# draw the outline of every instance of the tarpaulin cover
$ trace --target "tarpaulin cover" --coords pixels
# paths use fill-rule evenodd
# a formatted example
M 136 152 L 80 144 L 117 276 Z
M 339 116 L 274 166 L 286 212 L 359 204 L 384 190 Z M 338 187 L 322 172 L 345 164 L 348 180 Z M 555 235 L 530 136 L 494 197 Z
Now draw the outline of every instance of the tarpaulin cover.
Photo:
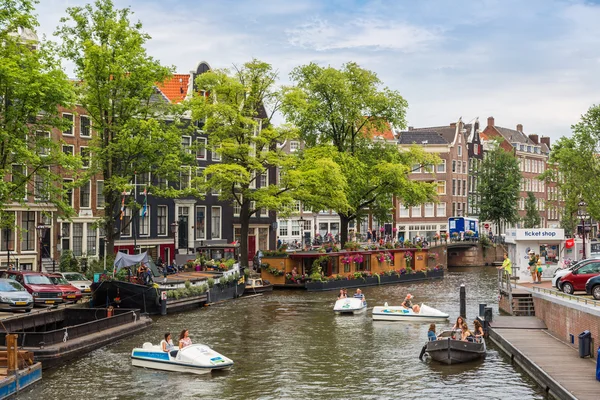
M 122 268 L 127 267 L 141 263 L 148 264 L 149 261 L 147 251 L 140 254 L 131 255 L 120 252 L 117 252 L 114 264 L 117 272 Z

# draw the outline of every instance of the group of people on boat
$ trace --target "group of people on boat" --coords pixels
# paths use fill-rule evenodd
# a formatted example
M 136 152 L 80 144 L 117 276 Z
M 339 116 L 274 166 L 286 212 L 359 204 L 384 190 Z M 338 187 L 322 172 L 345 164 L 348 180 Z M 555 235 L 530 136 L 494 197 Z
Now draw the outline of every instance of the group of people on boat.
M 355 298 L 363 299 L 362 300 L 363 302 L 367 302 L 365 296 L 360 288 L 358 288 L 353 296 Z M 348 298 L 347 288 L 341 288 L 337 300 Z
M 164 340 L 161 341 L 160 345 L 163 351 L 169 353 L 173 357 L 177 357 L 178 351 L 192 344 L 191 338 L 189 336 L 189 330 L 185 329 L 180 332 L 178 343 L 178 348 L 173 343 L 172 337 L 171 333 L 167 332 L 164 336 Z
M 456 335 L 455 332 L 460 331 L 460 340 L 474 342 L 483 337 L 484 333 L 483 328 L 481 322 L 477 319 L 473 321 L 474 327 L 473 331 L 469 330 L 468 324 L 464 320 L 462 316 L 459 316 L 456 321 L 452 329 L 452 339 L 456 339 Z M 431 323 L 428 332 L 428 341 L 436 340 L 439 338 L 436 332 L 436 325 L 433 323 Z

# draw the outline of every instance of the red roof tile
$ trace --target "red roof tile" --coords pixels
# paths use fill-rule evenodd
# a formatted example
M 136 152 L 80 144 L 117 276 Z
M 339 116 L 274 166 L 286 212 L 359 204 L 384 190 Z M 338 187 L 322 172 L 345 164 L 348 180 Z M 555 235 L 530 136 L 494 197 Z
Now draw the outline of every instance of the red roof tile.
M 385 122 L 385 130 L 382 132 L 373 128 L 370 129 L 364 128 L 362 130 L 364 133 L 369 135 L 371 139 L 378 138 L 380 138 L 386 140 L 395 140 L 394 132 L 392 131 L 391 126 L 388 122 Z
M 168 98 L 172 103 L 178 103 L 184 100 L 187 94 L 188 87 L 190 76 L 189 74 L 175 74 L 170 78 L 162 83 L 157 84 L 158 89 L 162 92 L 164 96 Z

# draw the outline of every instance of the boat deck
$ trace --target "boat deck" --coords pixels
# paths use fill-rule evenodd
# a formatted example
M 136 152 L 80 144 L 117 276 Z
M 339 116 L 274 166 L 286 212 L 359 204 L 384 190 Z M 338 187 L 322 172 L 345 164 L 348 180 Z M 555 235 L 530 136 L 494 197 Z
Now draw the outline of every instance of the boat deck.
M 195 280 L 199 280 L 219 277 L 221 275 L 216 273 L 193 271 L 187 272 L 180 272 L 176 274 L 172 274 L 167 276 L 167 283 L 172 283 L 188 281 Z M 158 278 L 154 280 L 160 282 L 165 278 Z
M 490 337 L 494 342 L 518 364 L 528 371 L 540 385 L 554 396 L 563 399 L 597 399 L 600 388 L 600 384 L 595 377 L 595 362 L 591 359 L 580 359 L 578 351 L 551 335 L 543 322 L 534 317 L 496 317 L 491 324 Z

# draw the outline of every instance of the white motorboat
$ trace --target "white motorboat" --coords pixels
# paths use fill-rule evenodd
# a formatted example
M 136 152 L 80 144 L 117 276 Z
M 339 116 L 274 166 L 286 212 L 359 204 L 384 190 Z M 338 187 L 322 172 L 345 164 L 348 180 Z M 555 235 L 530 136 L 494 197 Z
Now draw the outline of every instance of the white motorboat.
M 367 302 L 363 299 L 351 297 L 352 298 L 346 298 L 337 300 L 334 306 L 334 312 L 337 314 L 356 314 L 361 313 L 366 311 L 367 307 Z
M 220 370 L 229 369 L 233 364 L 232 360 L 216 352 L 206 345 L 200 344 L 194 344 L 180 349 L 174 357 L 168 352 L 164 352 L 160 346 L 156 346 L 146 341 L 141 348 L 133 348 L 131 355 L 132 365 L 145 368 L 156 369 L 175 372 L 184 372 L 198 374 L 204 374 L 209 373 L 214 370 Z
M 428 322 L 443 321 L 448 319 L 449 315 L 436 309 L 423 304 L 420 305 L 420 313 L 415 313 L 412 309 L 408 309 L 402 306 L 389 306 L 387 305 L 374 307 L 372 312 L 373 320 L 394 321 L 421 321 Z

